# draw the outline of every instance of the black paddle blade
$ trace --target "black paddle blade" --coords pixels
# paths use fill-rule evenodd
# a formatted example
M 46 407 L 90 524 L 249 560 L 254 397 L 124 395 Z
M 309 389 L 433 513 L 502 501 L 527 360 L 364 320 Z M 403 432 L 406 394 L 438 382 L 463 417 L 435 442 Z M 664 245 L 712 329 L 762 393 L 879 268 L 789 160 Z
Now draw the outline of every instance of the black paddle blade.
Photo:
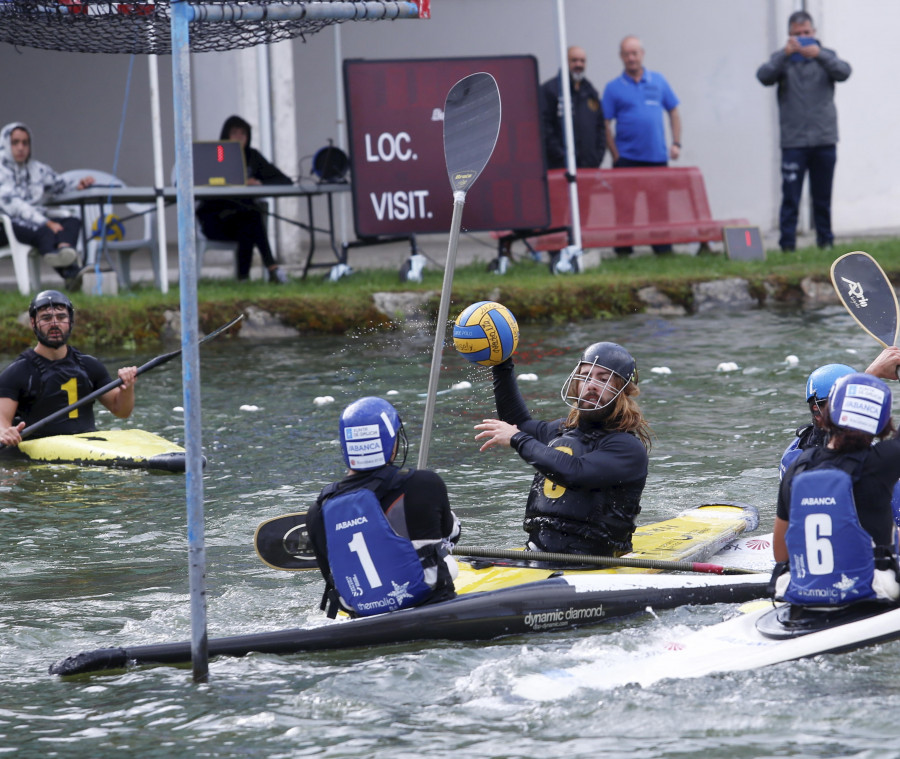
M 301 512 L 282 515 L 265 521 L 258 526 L 254 538 L 256 551 L 263 563 L 275 569 L 284 570 L 295 570 L 316 569 L 318 565 L 306 529 L 306 513 Z
M 499 133 L 501 114 L 501 108 L 499 90 L 494 77 L 487 73 L 481 72 L 466 76 L 452 87 L 445 100 L 443 133 L 445 157 L 450 183 L 454 192 L 465 192 L 476 180 L 492 155 Z
M 900 323 L 900 311 L 895 290 L 880 266 L 868 253 L 856 251 L 845 254 L 834 261 L 831 267 L 831 279 L 839 297 L 847 310 L 863 329 L 885 347 L 896 345 L 898 327 Z

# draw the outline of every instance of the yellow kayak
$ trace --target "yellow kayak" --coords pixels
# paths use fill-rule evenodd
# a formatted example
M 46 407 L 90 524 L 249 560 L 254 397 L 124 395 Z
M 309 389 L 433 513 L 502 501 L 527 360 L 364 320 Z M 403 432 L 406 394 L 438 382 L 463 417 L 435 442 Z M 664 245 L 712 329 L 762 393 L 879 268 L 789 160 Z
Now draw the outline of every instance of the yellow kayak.
M 633 536 L 633 551 L 623 557 L 678 562 L 703 562 L 717 553 L 738 536 L 753 531 L 758 525 L 757 509 L 749 505 L 724 503 L 702 505 L 686 511 L 670 519 L 639 526 Z M 461 570 L 454 584 L 458 593 L 493 590 L 545 579 L 563 572 L 566 576 L 582 574 L 596 575 L 657 573 L 663 570 L 631 567 L 589 568 L 566 568 L 533 562 L 536 566 L 514 566 L 523 562 L 467 558 L 464 553 L 456 556 Z
M 184 472 L 186 449 L 158 435 L 139 429 L 125 429 L 82 433 L 71 435 L 57 435 L 23 441 L 18 447 L 19 452 L 33 462 L 68 463 L 82 465 L 136 468 L 174 472 Z

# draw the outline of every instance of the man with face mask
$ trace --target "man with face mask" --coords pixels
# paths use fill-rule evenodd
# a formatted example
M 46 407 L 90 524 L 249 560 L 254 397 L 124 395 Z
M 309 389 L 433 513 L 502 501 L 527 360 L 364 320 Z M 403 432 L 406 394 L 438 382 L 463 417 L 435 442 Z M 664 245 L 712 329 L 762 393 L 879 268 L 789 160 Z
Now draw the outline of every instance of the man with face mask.
M 638 388 L 635 360 L 625 349 L 615 343 L 599 342 L 587 347 L 561 389 L 561 398 L 571 410 L 567 417 L 548 422 L 533 420 L 517 386 L 512 359 L 492 368 L 495 398 L 499 419 L 487 419 L 474 427 L 481 431 L 474 439 L 483 441 L 480 451 L 497 445 L 511 447 L 536 470 L 526 506 L 524 529 L 529 534 L 528 548 L 544 551 L 601 555 L 621 555 L 632 550 L 631 539 L 647 475 L 651 431 L 637 403 Z
M 111 381 L 108 371 L 98 359 L 80 352 L 67 344 L 74 325 L 74 308 L 68 297 L 59 291 L 47 290 L 36 295 L 29 306 L 31 326 L 38 341 L 36 346 L 23 352 L 0 375 L 0 443 L 6 446 L 17 446 L 21 441 L 22 429 L 68 406 Z M 128 418 L 134 409 L 137 368 L 132 366 L 118 369 L 121 385 L 100 396 L 100 402 L 118 418 Z M 36 437 L 87 432 L 96 430 L 92 404 L 86 404 L 59 420 L 42 428 Z

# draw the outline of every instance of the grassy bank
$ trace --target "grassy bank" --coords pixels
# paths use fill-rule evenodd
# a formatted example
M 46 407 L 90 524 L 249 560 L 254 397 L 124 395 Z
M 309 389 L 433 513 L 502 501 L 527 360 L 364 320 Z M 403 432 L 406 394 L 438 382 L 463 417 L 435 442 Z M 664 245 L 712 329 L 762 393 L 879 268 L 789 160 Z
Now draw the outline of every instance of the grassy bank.
M 607 260 L 581 274 L 552 276 L 546 264 L 520 259 L 501 277 L 487 272 L 483 263 L 458 267 L 454 277 L 453 303 L 460 308 L 479 299 L 503 301 L 522 323 L 564 321 L 620 316 L 644 310 L 637 292 L 650 284 L 691 311 L 693 283 L 738 276 L 749 281 L 752 293 L 787 302 L 801 300 L 800 282 L 807 276 L 828 283 L 831 262 L 845 251 L 864 250 L 875 256 L 892 280 L 900 281 L 900 239 L 868 239 L 841 245 L 830 251 L 807 249 L 790 254 L 769 251 L 766 261 L 736 262 L 721 256 L 641 256 L 636 258 Z M 269 312 L 302 333 L 342 334 L 360 328 L 392 328 L 391 320 L 373 306 L 373 292 L 434 292 L 430 305 L 436 315 L 444 271 L 432 266 L 425 271 L 422 283 L 401 283 L 396 270 L 361 270 L 334 283 L 318 275 L 277 287 L 263 282 L 237 282 L 230 280 L 202 280 L 198 288 L 200 324 L 203 331 L 211 331 L 251 305 Z M 84 349 L 116 348 L 149 349 L 159 346 L 165 323 L 165 312 L 180 308 L 177 288 L 164 295 L 148 285 L 113 297 L 79 293 L 71 296 L 78 312 L 77 344 Z M 12 291 L 0 292 L 0 350 L 11 354 L 33 343 L 33 334 L 20 318 L 27 307 L 27 299 Z M 451 317 L 459 309 L 451 306 Z

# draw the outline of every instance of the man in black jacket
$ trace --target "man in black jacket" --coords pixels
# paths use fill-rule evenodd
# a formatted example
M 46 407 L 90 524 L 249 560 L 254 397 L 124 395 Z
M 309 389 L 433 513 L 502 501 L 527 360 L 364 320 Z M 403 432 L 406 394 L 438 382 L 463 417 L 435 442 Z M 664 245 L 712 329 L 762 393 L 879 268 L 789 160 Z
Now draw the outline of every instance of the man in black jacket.
M 605 122 L 599 93 L 590 81 L 585 77 L 586 55 L 583 48 L 574 46 L 568 49 L 569 76 L 575 153 L 577 168 L 598 168 L 603 160 L 605 149 Z M 541 88 L 543 126 L 548 169 L 566 168 L 566 149 L 563 119 L 563 96 L 561 88 L 562 71 L 543 84 Z

